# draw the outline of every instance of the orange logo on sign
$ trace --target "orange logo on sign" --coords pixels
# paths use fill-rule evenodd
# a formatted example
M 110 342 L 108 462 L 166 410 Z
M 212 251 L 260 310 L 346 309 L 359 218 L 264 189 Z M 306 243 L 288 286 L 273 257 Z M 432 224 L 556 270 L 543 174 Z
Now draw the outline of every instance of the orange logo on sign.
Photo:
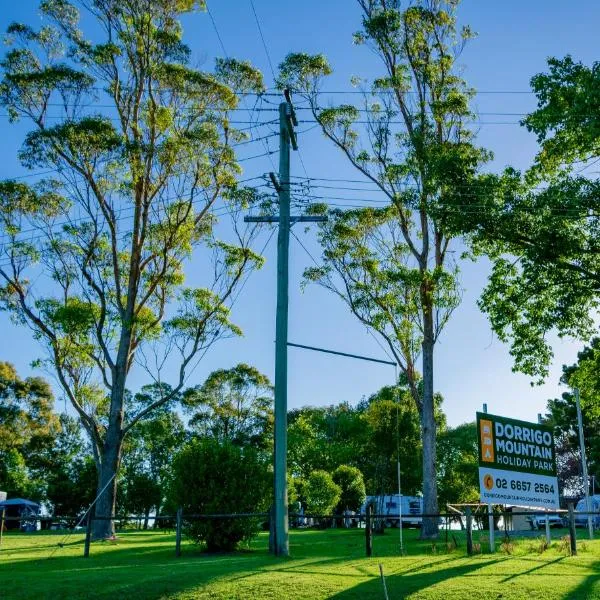
M 492 421 L 488 420 L 480 420 L 480 430 L 481 448 L 482 462 L 494 462 L 494 447 L 493 440 Z
M 493 488 L 494 484 L 494 482 L 493 478 L 490 474 L 486 474 L 483 479 L 484 487 L 489 491 Z

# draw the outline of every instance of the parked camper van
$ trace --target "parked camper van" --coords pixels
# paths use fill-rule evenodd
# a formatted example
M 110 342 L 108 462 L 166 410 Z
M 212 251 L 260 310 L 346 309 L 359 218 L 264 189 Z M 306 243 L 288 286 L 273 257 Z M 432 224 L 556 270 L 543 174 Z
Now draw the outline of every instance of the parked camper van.
M 577 527 L 587 527 L 588 521 L 588 514 L 577 514 L 575 517 L 575 523 Z M 600 512 L 600 495 L 590 496 L 590 501 L 592 512 L 596 513 Z M 583 498 L 577 503 L 575 511 L 579 512 L 583 512 L 587 511 L 586 499 Z M 600 514 L 594 514 L 592 517 L 592 521 L 594 528 L 600 528 Z
M 365 516 L 367 504 L 373 505 L 373 513 L 379 515 L 385 515 L 384 522 L 387 527 L 397 527 L 400 503 L 401 498 L 402 527 L 420 527 L 422 519 L 421 515 L 423 511 L 423 498 L 412 496 L 400 496 L 396 494 L 390 495 L 367 496 L 366 500 L 361 507 L 360 514 Z

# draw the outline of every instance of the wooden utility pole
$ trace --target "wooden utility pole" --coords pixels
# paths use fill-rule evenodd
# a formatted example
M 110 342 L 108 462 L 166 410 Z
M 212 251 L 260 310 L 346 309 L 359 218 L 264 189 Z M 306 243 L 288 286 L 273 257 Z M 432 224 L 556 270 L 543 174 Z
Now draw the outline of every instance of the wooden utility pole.
M 270 177 L 278 193 L 279 199 L 279 215 L 271 217 L 245 217 L 245 222 L 275 222 L 279 223 L 278 236 L 276 333 L 275 366 L 274 479 L 274 531 L 272 552 L 277 556 L 289 556 L 287 481 L 287 374 L 289 245 L 290 225 L 297 222 L 324 222 L 326 217 L 291 217 L 290 212 L 290 144 L 294 150 L 298 149 L 294 126 L 298 125 L 288 90 L 285 91 L 286 101 L 279 104 L 280 130 L 279 182 L 272 172 Z

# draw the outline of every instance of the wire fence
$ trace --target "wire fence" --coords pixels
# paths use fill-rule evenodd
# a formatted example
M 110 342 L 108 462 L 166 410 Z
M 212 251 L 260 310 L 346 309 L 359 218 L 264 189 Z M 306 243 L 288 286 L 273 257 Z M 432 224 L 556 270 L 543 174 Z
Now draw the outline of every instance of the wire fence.
M 341 514 L 289 513 L 290 528 L 350 528 L 365 529 L 365 556 L 373 556 L 373 539 L 387 527 L 420 527 L 424 519 L 432 519 L 437 523 L 439 530 L 438 540 L 456 548 L 466 543 L 467 554 L 481 552 L 485 543 L 489 541 L 491 553 L 496 550 L 495 535 L 501 537 L 504 543 L 518 537 L 525 537 L 539 534 L 540 529 L 545 528 L 547 544 L 551 541 L 550 527 L 569 528 L 569 549 L 572 556 L 577 554 L 577 527 L 587 527 L 591 539 L 594 529 L 600 529 L 600 511 L 575 511 L 571 504 L 568 510 L 542 511 L 512 511 L 476 512 L 480 508 L 487 511 L 487 505 L 477 505 L 474 510 L 468 506 L 464 512 L 456 510 L 452 512 L 428 514 L 375 513 L 372 505 L 367 505 L 366 512 L 354 513 L 347 511 Z M 96 516 L 93 507 L 85 514 L 85 527 L 79 526 L 83 521 L 81 517 L 73 516 L 7 515 L 4 510 L 0 516 L 0 548 L 2 541 L 2 533 L 7 530 L 35 531 L 39 522 L 41 530 L 63 529 L 67 531 L 63 540 L 57 544 L 57 549 L 63 547 L 67 538 L 76 533 L 85 533 L 83 557 L 89 557 L 94 523 L 100 521 L 114 521 L 117 531 L 136 523 L 139 528 L 152 522 L 153 528 L 175 533 L 175 556 L 181 556 L 181 542 L 187 526 L 196 521 L 218 521 L 225 523 L 230 520 L 251 519 L 262 521 L 263 529 L 270 531 L 273 520 L 270 512 L 238 513 L 194 513 L 184 514 L 181 508 L 174 514 L 164 515 L 136 514 L 132 515 Z M 479 543 L 474 541 L 473 532 L 480 531 Z M 403 552 L 401 532 L 399 552 Z M 524 518 L 519 522 L 515 519 L 519 517 Z M 562 531 L 561 538 L 566 539 Z

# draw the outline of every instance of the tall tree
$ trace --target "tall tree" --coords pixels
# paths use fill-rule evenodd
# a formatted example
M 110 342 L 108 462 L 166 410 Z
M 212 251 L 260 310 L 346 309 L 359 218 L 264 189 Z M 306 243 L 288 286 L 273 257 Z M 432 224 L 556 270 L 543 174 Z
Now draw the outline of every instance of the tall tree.
M 459 425 L 455 427 L 446 429 L 440 436 L 438 442 L 438 452 L 440 501 L 444 506 L 448 503 L 466 502 L 479 502 L 478 452 L 476 423 L 472 422 Z
M 419 415 L 408 389 L 400 386 L 386 386 L 369 398 L 362 416 L 365 427 L 365 446 L 358 458 L 358 465 L 364 475 L 369 495 L 390 494 L 398 490 L 397 471 L 398 460 L 401 466 L 403 494 L 414 495 L 422 489 L 422 447 L 420 431 Z
M 62 413 L 59 418 L 61 427 L 52 447 L 48 448 L 44 477 L 47 487 L 46 497 L 55 516 L 76 518 L 82 515 L 92 502 L 96 494 L 97 470 L 94 462 L 90 455 L 89 444 L 83 439 L 81 426 L 78 419 Z
M 164 502 L 174 456 L 181 448 L 186 439 L 185 427 L 181 417 L 172 409 L 180 402 L 180 396 L 176 395 L 169 403 L 162 405 L 144 417 L 129 434 L 124 443 L 122 477 L 119 482 L 124 493 L 123 512 L 131 514 L 145 514 L 144 529 L 147 529 L 150 512 L 154 510 L 159 515 Z M 158 399 L 173 392 L 169 385 L 145 385 L 132 399 L 132 404 L 137 411 L 153 403 Z
M 473 94 L 458 73 L 454 62 L 472 33 L 467 27 L 457 32 L 456 19 L 457 0 L 416 0 L 403 7 L 401 0 L 357 0 L 362 14 L 362 30 L 354 36 L 356 43 L 368 45 L 380 60 L 384 72 L 365 90 L 362 110 L 350 104 L 323 109 L 319 89 L 323 78 L 332 72 L 324 56 L 289 55 L 281 66 L 280 84 L 288 86 L 305 98 L 326 137 L 341 150 L 353 167 L 378 188 L 380 197 L 388 203 L 384 207 L 331 212 L 329 221 L 321 228 L 320 239 L 323 248 L 322 267 L 309 269 L 305 275 L 338 295 L 358 319 L 381 336 L 399 364 L 420 414 L 423 445 L 423 488 L 425 513 L 432 514 L 438 512 L 436 465 L 436 428 L 434 412 L 434 346 L 460 297 L 455 264 L 449 251 L 451 236 L 437 210 L 447 197 L 463 198 L 480 165 L 489 158 L 488 153 L 474 146 L 466 122 L 473 117 L 468 102 Z M 426 518 L 421 533 L 424 538 L 438 536 L 437 519 Z M 422 388 L 418 386 L 417 360 L 422 357 Z
M 229 319 L 229 306 L 234 290 L 246 272 L 262 262 L 249 248 L 252 230 L 237 228 L 236 209 L 255 199 L 251 191 L 235 189 L 239 169 L 232 147 L 245 136 L 232 127 L 230 116 L 244 92 L 262 90 L 262 77 L 250 65 L 230 59 L 218 60 L 213 74 L 190 67 L 190 50 L 182 41 L 181 14 L 203 7 L 203 0 L 43 0 L 39 6 L 47 24 L 38 30 L 16 22 L 8 27 L 7 40 L 11 46 L 1 63 L 0 101 L 13 120 L 24 119 L 32 125 L 19 154 L 24 166 L 52 172 L 33 186 L 8 180 L 0 183 L 0 220 L 3 230 L 0 302 L 19 322 L 27 324 L 46 351 L 46 358 L 89 435 L 99 475 L 97 513 L 105 518 L 114 514 L 117 475 L 124 437 L 138 421 L 181 391 L 193 360 L 219 338 L 240 333 Z M 164 382 L 164 368 L 177 373 L 171 392 L 134 414 L 129 410 L 126 384 L 135 364 L 157 382 Z M 204 279 L 201 288 L 186 287 L 183 265 L 194 254 Z M 233 216 L 228 242 L 218 240 L 215 226 L 220 210 Z M 111 533 L 112 521 L 96 521 L 95 536 Z M 79 26 L 79 8 L 86 12 L 82 23 L 90 26 L 88 38 Z
M 582 418 L 589 477 L 594 476 L 596 482 L 600 481 L 600 402 L 600 338 L 594 338 L 589 345 L 579 352 L 577 362 L 572 365 L 564 365 L 561 383 L 580 389 Z M 576 404 L 573 392 L 564 392 L 561 398 L 550 399 L 547 405 L 548 411 L 546 418 L 549 424 L 553 426 L 557 445 L 557 468 L 561 490 L 563 495 L 572 497 L 583 493 L 586 485 L 582 478 L 581 459 L 577 420 Z
M 202 385 L 185 391 L 184 396 L 185 405 L 193 411 L 189 423 L 193 431 L 204 437 L 213 437 L 221 442 L 227 440 L 238 446 L 253 445 L 266 450 L 272 441 L 273 421 L 273 389 L 269 379 L 255 368 L 241 362 L 230 369 L 220 369 L 211 373 Z
M 523 126 L 536 135 L 541 148 L 533 165 L 525 174 L 509 169 L 499 176 L 489 176 L 472 189 L 472 195 L 463 202 L 450 198 L 443 210 L 450 226 L 458 233 L 470 234 L 476 253 L 488 255 L 492 262 L 492 273 L 479 305 L 488 314 L 493 329 L 503 341 L 510 342 L 515 368 L 540 380 L 546 377 L 553 354 L 548 335 L 550 331 L 588 341 L 597 329 L 593 316 L 599 307 L 600 277 L 600 185 L 596 179 L 586 178 L 582 172 L 600 158 L 600 62 L 588 67 L 567 57 L 563 59 L 550 59 L 548 72 L 535 75 L 531 82 L 539 107 L 524 119 Z
M 13 365 L 6 362 L 0 362 L 0 488 L 11 496 L 21 496 L 30 497 L 36 500 L 42 500 L 45 495 L 45 470 L 48 465 L 47 457 L 60 430 L 59 419 L 53 411 L 54 398 L 49 384 L 41 378 L 28 378 L 24 380 L 19 377 Z
M 360 467 L 365 457 L 365 450 L 367 431 L 363 418 L 364 407 L 351 407 L 348 403 L 344 402 L 337 405 L 318 407 L 305 407 L 288 411 L 288 461 L 290 473 L 295 477 L 307 478 L 313 470 L 322 470 L 331 472 L 343 464 Z

